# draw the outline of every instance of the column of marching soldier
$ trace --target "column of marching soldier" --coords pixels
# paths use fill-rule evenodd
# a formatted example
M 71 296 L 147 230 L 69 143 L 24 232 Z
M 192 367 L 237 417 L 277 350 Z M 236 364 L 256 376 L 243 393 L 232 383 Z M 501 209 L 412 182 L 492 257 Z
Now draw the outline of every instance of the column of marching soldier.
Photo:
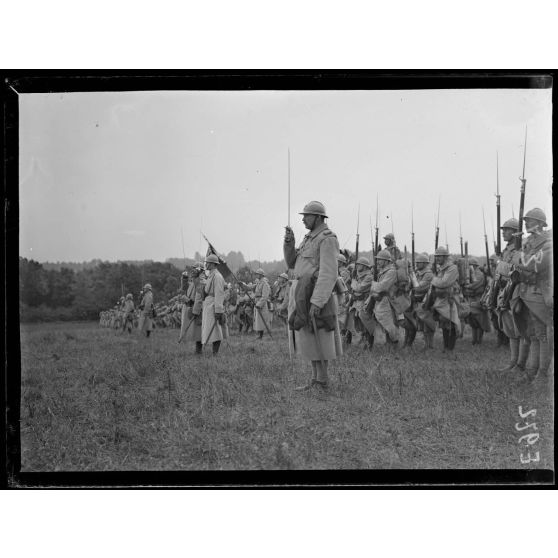
M 552 356 L 553 292 L 551 231 L 545 231 L 546 215 L 537 207 L 524 215 L 524 223 L 527 234 L 520 251 L 515 248 L 515 237 L 520 229 L 519 220 L 512 218 L 501 225 L 502 237 L 507 244 L 500 258 L 493 254 L 488 263 L 490 270 L 481 268 L 475 257 L 452 258 L 445 246 L 435 249 L 433 266 L 427 254 L 402 255 L 391 232 L 384 237 L 385 248 L 377 251 L 372 262 L 363 256 L 354 261 L 347 252 L 341 253 L 336 235 L 326 225 L 327 214 L 323 204 L 313 200 L 301 212 L 303 223 L 309 231 L 297 248 L 292 229 L 287 226 L 284 239 L 284 256 L 288 268 L 271 287 L 263 269 L 257 269 L 255 283 L 227 284 L 217 268 L 222 261 L 214 254 L 207 255 L 205 266 L 200 262 L 182 275 L 180 293 L 159 309 L 154 305 L 151 285 L 144 286 L 138 311 L 130 293 L 111 311 L 101 313 L 101 325 L 131 331 L 135 324 L 148 337 L 155 324 L 181 328 L 179 341 L 185 339 L 195 343 L 195 354 L 201 354 L 204 346 L 211 345 L 213 354 L 217 354 L 222 340 L 228 338 L 228 325 L 255 332 L 260 340 L 276 319 L 287 325 L 290 351 L 311 362 L 313 376 L 297 390 L 328 389 L 328 363 L 354 343 L 357 332 L 364 350 L 372 350 L 378 332 L 384 338 L 390 354 L 398 350 L 401 328 L 404 333 L 402 348 L 412 347 L 418 330 L 422 333 L 425 351 L 432 350 L 435 330 L 441 328 L 444 352 L 450 354 L 467 323 L 472 329 L 472 345 L 481 345 L 485 331 L 496 330 L 498 346 L 509 346 L 509 361 L 499 372 L 510 372 L 510 380 L 517 385 L 532 383 L 545 386 Z

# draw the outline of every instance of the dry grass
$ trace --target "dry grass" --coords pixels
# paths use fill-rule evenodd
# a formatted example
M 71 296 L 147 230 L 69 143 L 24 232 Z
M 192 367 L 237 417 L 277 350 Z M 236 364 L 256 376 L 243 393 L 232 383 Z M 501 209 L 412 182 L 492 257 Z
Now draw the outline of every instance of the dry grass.
M 423 354 L 419 338 L 414 349 L 391 357 L 380 343 L 371 355 L 353 347 L 331 367 L 332 389 L 328 395 L 292 392 L 294 387 L 306 380 L 310 364 L 298 362 L 290 366 L 284 330 L 274 330 L 275 341 L 234 336 L 218 357 L 193 355 L 193 346 L 177 343 L 177 330 L 156 330 L 150 339 L 117 334 L 92 324 L 63 324 L 22 326 L 22 387 L 21 420 L 22 471 L 301 469 L 484 468 L 553 468 L 553 409 L 549 394 L 511 387 L 509 377 L 493 372 L 507 361 L 507 349 L 497 349 L 492 334 L 481 347 L 472 347 L 468 338 L 459 341 L 455 353 L 449 358 L 437 350 Z M 540 464 L 521 465 L 517 430 L 519 404 L 525 409 L 537 408 L 536 422 L 542 438 L 533 449 L 540 451 Z

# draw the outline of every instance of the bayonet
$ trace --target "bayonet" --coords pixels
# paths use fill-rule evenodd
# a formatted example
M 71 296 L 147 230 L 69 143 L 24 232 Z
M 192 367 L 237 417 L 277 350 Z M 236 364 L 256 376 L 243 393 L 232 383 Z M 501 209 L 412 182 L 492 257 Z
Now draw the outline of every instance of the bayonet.
M 497 231 L 497 242 L 495 246 L 496 255 L 501 256 L 501 232 L 500 228 L 501 222 L 501 208 L 499 186 L 498 151 L 497 154 L 497 163 L 496 167 L 497 173 L 497 182 L 496 205 Z
M 487 235 L 486 230 L 485 217 L 484 208 L 482 208 L 483 218 L 484 235 L 485 249 L 487 272 L 487 273 L 490 278 L 492 275 L 490 267 L 490 264 L 489 253 Z
M 520 196 L 520 203 L 518 220 L 519 222 L 519 228 L 516 234 L 515 239 L 515 244 L 516 250 L 521 250 L 523 229 L 523 218 L 524 212 L 525 192 L 526 187 L 525 170 L 526 156 L 527 134 L 527 127 L 526 125 L 525 136 L 524 151 L 523 170 L 523 174 L 520 179 L 521 183 Z
M 464 250 L 462 232 L 461 213 L 460 211 L 459 213 L 459 222 L 460 242 L 460 249 L 461 257 L 464 257 Z
M 415 266 L 415 242 L 414 223 L 414 219 L 413 204 L 411 208 L 412 210 L 412 239 L 411 254 L 411 258 L 412 268 L 414 272 Z

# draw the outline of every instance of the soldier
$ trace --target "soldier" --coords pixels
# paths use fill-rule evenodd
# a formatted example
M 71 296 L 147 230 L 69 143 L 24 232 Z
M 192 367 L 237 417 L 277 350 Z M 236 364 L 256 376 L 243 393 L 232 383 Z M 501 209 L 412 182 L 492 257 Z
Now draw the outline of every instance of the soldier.
M 259 268 L 255 272 L 257 279 L 255 290 L 254 325 L 254 329 L 258 334 L 258 338 L 262 340 L 264 332 L 269 328 L 271 314 L 268 308 L 268 303 L 271 293 L 271 289 L 267 278 L 263 269 Z
M 195 343 L 195 354 L 201 354 L 203 349 L 202 342 L 202 313 L 204 289 L 205 280 L 203 276 L 203 263 L 197 262 L 192 270 L 184 305 L 182 313 L 181 331 L 179 341 L 187 334 L 187 339 Z
M 529 336 L 522 337 L 515 324 L 509 303 L 514 286 L 510 281 L 513 259 L 516 252 L 514 235 L 519 229 L 519 223 L 517 219 L 513 218 L 506 221 L 501 228 L 504 241 L 508 243 L 502 253 L 502 260 L 498 262 L 494 275 L 494 284 L 490 302 L 496 306 L 494 312 L 498 320 L 498 329 L 509 339 L 510 355 L 510 363 L 498 371 L 513 371 L 522 376 L 528 357 L 530 345 L 530 340 Z
M 431 283 L 431 297 L 433 297 L 433 301 L 428 300 L 426 309 L 432 308 L 435 319 L 439 322 L 443 335 L 444 351 L 450 351 L 454 349 L 457 336 L 460 334 L 461 326 L 459 315 L 460 308 L 459 299 L 460 290 L 458 285 L 459 273 L 457 267 L 449 258 L 449 253 L 446 247 L 438 247 L 435 252 L 435 259 L 437 268 L 437 272 Z
M 354 312 L 351 312 L 352 300 L 352 294 L 350 294 L 351 284 L 351 272 L 347 266 L 347 259 L 345 255 L 341 253 L 337 254 L 338 268 L 338 273 L 344 284 L 347 289 L 345 293 L 338 295 L 338 299 L 339 313 L 338 317 L 339 325 L 342 337 L 347 345 L 351 344 L 354 328 Z
M 431 311 L 423 308 L 422 304 L 429 289 L 434 276 L 430 264 L 429 257 L 423 254 L 417 254 L 415 258 L 417 286 L 413 287 L 411 296 L 412 296 L 413 307 L 415 308 L 416 329 L 414 334 L 410 334 L 410 338 L 409 345 L 411 345 L 416 334 L 416 330 L 423 332 L 425 349 L 433 349 L 433 339 L 436 327 L 436 323 Z
M 397 348 L 399 334 L 396 322 L 396 317 L 393 305 L 393 301 L 397 287 L 397 271 L 390 252 L 386 249 L 379 251 L 376 257 L 376 264 L 378 271 L 378 276 L 377 281 L 372 281 L 370 289 L 370 296 L 366 303 L 369 308 L 374 300 L 373 315 L 375 322 L 380 325 L 385 334 L 386 342 L 391 349 Z
M 394 234 L 389 232 L 384 238 L 385 244 L 385 249 L 390 253 L 393 263 L 401 259 L 401 253 L 400 249 L 396 246 Z
M 289 281 L 287 273 L 281 273 L 277 280 L 277 289 L 274 296 L 274 299 L 276 303 L 276 312 L 279 317 L 286 323 L 288 315 L 289 286 Z
M 221 342 L 224 337 L 222 327 L 227 322 L 224 313 L 224 288 L 225 282 L 223 277 L 217 269 L 219 262 L 218 256 L 211 254 L 205 259 L 206 267 L 209 271 L 204 287 L 204 296 L 202 316 L 202 344 L 213 343 L 212 349 L 214 356 L 218 353 Z
M 143 288 L 144 294 L 139 306 L 141 313 L 138 328 L 141 333 L 145 332 L 148 339 L 153 329 L 153 297 L 151 284 L 147 283 Z
M 513 282 L 520 282 L 513 294 L 511 304 L 514 320 L 519 331 L 524 335 L 529 334 L 531 340 L 529 356 L 524 375 L 520 379 L 520 383 L 531 382 L 536 379 L 538 385 L 546 384 L 551 355 L 549 339 L 553 321 L 553 293 L 552 260 L 553 260 L 551 231 L 542 230 L 547 226 L 545 213 L 540 209 L 534 208 L 526 213 L 524 218 L 526 231 L 529 235 L 523 242 L 522 251 L 513 255 L 514 267 L 511 276 Z
M 464 288 L 464 294 L 468 299 L 470 306 L 470 312 L 465 321 L 471 326 L 472 332 L 472 345 L 481 344 L 484 332 L 490 331 L 490 320 L 487 309 L 482 304 L 481 299 L 485 291 L 486 283 L 485 275 L 479 268 L 479 262 L 475 257 L 469 258 L 470 272 L 470 281 Z
M 338 275 L 337 256 L 339 249 L 337 237 L 328 227 L 325 221 L 327 217 L 324 205 L 316 200 L 306 204 L 301 213 L 304 225 L 309 230 L 299 247 L 295 248 L 294 233 L 290 227 L 286 227 L 284 242 L 284 256 L 288 267 L 294 269 L 294 277 L 289 295 L 289 325 L 294 334 L 294 349 L 306 359 L 311 361 L 312 375 L 309 384 L 296 388 L 300 391 L 315 387 L 324 390 L 328 389 L 328 361 L 343 353 L 337 319 L 337 298 L 333 292 Z M 317 331 L 312 327 L 315 320 Z M 289 336 L 289 342 L 293 342 L 293 337 Z
M 351 286 L 352 291 L 351 304 L 349 311 L 354 320 L 354 326 L 356 331 L 360 333 L 362 337 L 365 341 L 368 349 L 372 350 L 374 342 L 375 322 L 372 315 L 366 309 L 366 303 L 370 294 L 370 290 L 373 279 L 373 275 L 371 271 L 372 266 L 369 260 L 364 257 L 360 257 L 356 262 L 356 276 L 352 279 Z
M 124 332 L 127 328 L 130 335 L 133 327 L 133 317 L 135 306 L 133 300 L 133 296 L 131 293 L 127 293 L 123 309 L 123 315 L 124 313 L 122 331 Z
M 404 347 L 411 347 L 416 334 L 416 322 L 413 317 L 412 304 L 410 293 L 411 287 L 410 275 L 409 271 L 411 264 L 407 258 L 407 253 L 405 253 L 405 258 L 399 260 L 395 262 L 396 274 L 396 281 L 395 290 L 391 299 L 392 306 L 396 314 L 396 323 L 404 329 L 405 335 Z

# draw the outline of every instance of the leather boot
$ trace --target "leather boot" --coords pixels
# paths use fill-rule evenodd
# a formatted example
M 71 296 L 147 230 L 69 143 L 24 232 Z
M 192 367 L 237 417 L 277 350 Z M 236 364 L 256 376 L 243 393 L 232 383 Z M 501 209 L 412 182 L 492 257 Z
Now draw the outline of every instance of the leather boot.
M 530 380 L 534 379 L 538 371 L 540 362 L 540 341 L 536 338 L 532 338 L 531 343 L 528 360 L 525 371 Z
M 484 330 L 481 328 L 479 328 L 477 334 L 477 344 L 482 344 L 483 334 L 484 336 Z
M 456 342 L 457 336 L 457 334 L 454 326 L 452 326 L 448 333 L 448 347 L 450 350 L 454 350 Z
M 221 342 L 219 339 L 218 341 L 214 341 L 212 345 L 212 349 L 213 355 L 216 355 L 219 351 L 220 346 Z
M 445 352 L 448 348 L 448 330 L 445 328 L 442 329 L 443 341 L 443 348 Z
M 548 377 L 548 370 L 551 358 L 551 354 L 549 342 L 547 339 L 539 339 L 539 366 L 537 376 L 541 376 Z
M 202 354 L 203 345 L 202 344 L 200 341 L 197 341 L 195 347 L 195 354 Z
M 519 338 L 510 338 L 509 342 L 510 346 L 510 363 L 506 366 L 498 370 L 500 372 L 511 371 L 517 364 L 518 359 L 519 355 L 519 350 L 520 342 Z
M 434 332 L 429 331 L 425 331 L 424 333 L 425 345 L 427 349 L 432 349 L 434 348 L 433 341 L 434 336 Z
M 478 341 L 478 337 L 477 328 L 473 326 L 472 329 L 472 345 L 476 345 Z
M 416 335 L 417 330 L 413 328 L 414 329 L 407 330 L 408 333 L 407 346 L 411 347 L 413 345 Z

